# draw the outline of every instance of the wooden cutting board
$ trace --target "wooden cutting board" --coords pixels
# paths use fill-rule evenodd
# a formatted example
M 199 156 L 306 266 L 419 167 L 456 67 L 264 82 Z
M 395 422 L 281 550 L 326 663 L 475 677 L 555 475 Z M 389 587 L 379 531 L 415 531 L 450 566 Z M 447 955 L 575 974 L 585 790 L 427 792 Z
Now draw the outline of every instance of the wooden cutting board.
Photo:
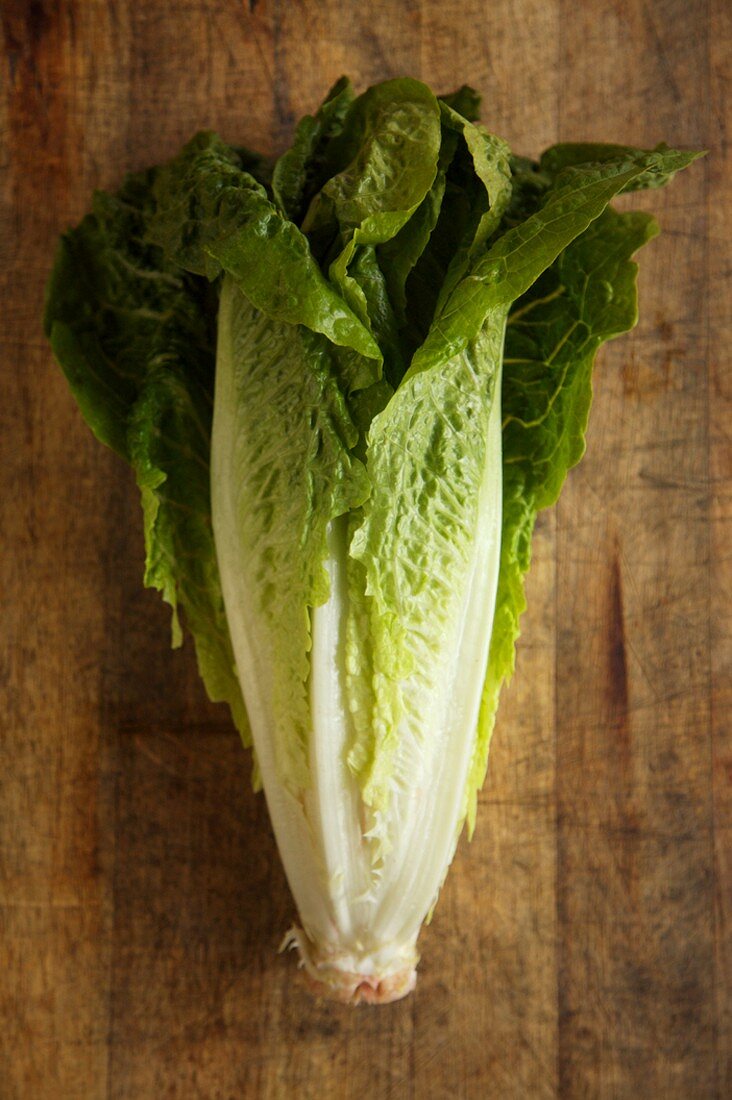
M 1 1100 L 153 1100 L 171 1098 L 532 1100 L 545 1097 L 700 1100 L 732 1096 L 729 1054 L 732 876 L 730 591 L 732 587 L 731 413 L 728 159 L 730 8 L 723 0 L 492 0 L 278 0 L 60 0 L 4 0 L 0 168 L 2 178 L 0 444 L 2 451 L 2 649 L 0 673 L 0 1092 Z M 360 85 L 408 72 L 445 91 L 466 80 L 484 92 L 484 121 L 520 151 L 535 153 L 556 140 L 593 139 L 652 145 L 661 140 L 713 150 L 666 191 L 629 198 L 658 215 L 665 232 L 642 256 L 640 326 L 601 353 L 588 452 L 555 511 L 539 520 L 517 676 L 503 699 L 475 840 L 460 849 L 432 923 L 421 939 L 423 962 L 416 994 L 388 1008 L 354 1010 L 313 1003 L 278 944 L 294 914 L 261 799 L 249 791 L 249 765 L 223 710 L 206 702 L 190 651 L 170 652 L 168 615 L 155 594 L 142 590 L 141 510 L 129 472 L 87 432 L 40 332 L 43 289 L 58 232 L 85 212 L 94 186 L 115 187 L 124 172 L 170 156 L 197 127 L 270 152 L 286 145 L 294 123 L 344 70 Z

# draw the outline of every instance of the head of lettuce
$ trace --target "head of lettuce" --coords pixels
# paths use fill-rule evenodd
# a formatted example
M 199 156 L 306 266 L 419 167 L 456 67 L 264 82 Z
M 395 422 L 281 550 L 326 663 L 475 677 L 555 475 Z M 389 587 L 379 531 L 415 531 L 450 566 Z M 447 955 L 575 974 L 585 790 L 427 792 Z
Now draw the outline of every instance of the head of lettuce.
M 635 252 L 658 231 L 648 214 L 615 212 L 608 204 L 619 192 L 662 185 L 698 155 L 661 146 L 649 151 L 606 145 L 555 145 L 536 162 L 513 156 L 507 145 L 477 122 L 478 97 L 469 87 L 439 98 L 416 79 L 391 79 L 358 96 L 342 78 L 314 116 L 300 121 L 292 147 L 274 162 L 201 132 L 173 161 L 128 178 L 117 194 L 96 193 L 91 213 L 60 242 L 47 296 L 45 331 L 91 431 L 132 465 L 142 496 L 147 584 L 156 587 L 173 609 L 173 645 L 189 631 L 209 696 L 226 703 L 253 756 L 301 923 L 288 934 L 316 991 L 349 1002 L 384 1003 L 414 988 L 418 931 L 434 905 L 464 823 L 472 830 L 501 684 L 511 674 L 536 511 L 555 502 L 568 470 L 583 455 L 594 355 L 602 342 L 630 328 L 636 320 Z

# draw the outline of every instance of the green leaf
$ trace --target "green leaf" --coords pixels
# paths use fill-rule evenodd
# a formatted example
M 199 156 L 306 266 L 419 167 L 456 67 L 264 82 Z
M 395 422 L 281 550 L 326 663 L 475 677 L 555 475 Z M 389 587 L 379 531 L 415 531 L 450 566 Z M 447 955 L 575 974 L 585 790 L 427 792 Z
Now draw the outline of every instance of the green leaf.
M 481 95 L 469 85 L 463 85 L 453 93 L 438 97 L 440 101 L 465 118 L 468 122 L 476 122 L 480 116 Z
M 355 354 L 340 359 L 346 375 L 342 380 L 346 390 L 362 388 L 379 380 L 382 355 L 372 336 L 322 274 L 301 231 L 281 213 L 253 177 L 239 168 L 235 152 L 214 135 L 203 133 L 187 144 L 181 154 L 158 172 L 155 183 L 156 209 L 148 230 L 149 239 L 162 248 L 171 263 L 212 279 L 226 271 L 256 307 L 276 321 L 304 325 Z
M 442 181 L 439 209 L 429 227 L 429 235 L 409 270 L 402 313 L 406 343 L 412 353 L 422 343 L 441 304 L 464 275 L 471 262 L 483 253 L 488 239 L 496 230 L 511 198 L 512 186 L 508 147 L 502 140 L 488 133 L 483 127 L 470 124 L 464 117 L 443 103 L 441 109 L 443 136 L 438 181 Z
M 603 342 L 633 327 L 637 319 L 636 266 L 630 257 L 659 231 L 654 219 L 643 213 L 617 213 L 609 208 L 561 253 L 553 265 L 513 306 L 506 329 L 502 394 L 503 416 L 503 524 L 500 573 L 488 668 L 466 798 L 469 831 L 474 827 L 478 792 L 484 781 L 489 747 L 501 686 L 513 672 L 520 617 L 525 608 L 524 582 L 531 560 L 531 539 L 537 512 L 556 501 L 569 469 L 582 458 L 592 393 L 592 370 L 597 350 Z
M 348 670 L 372 667 L 372 694 L 367 704 L 356 672 L 349 682 L 350 710 L 360 715 L 348 761 L 358 776 L 364 801 L 375 813 L 374 835 L 378 835 L 378 816 L 385 814 L 392 791 L 405 789 L 416 770 L 415 755 L 438 751 L 443 725 L 449 725 L 450 685 L 466 612 L 466 600 L 477 553 L 500 524 L 500 507 L 485 512 L 487 468 L 500 480 L 500 457 L 494 467 L 488 445 L 500 366 L 504 317 L 495 315 L 465 349 L 437 369 L 408 375 L 385 409 L 373 420 L 368 438 L 367 469 L 372 490 L 351 543 L 351 555 L 362 567 L 353 573 L 350 603 L 360 623 L 368 619 L 368 631 L 355 627 L 349 632 Z
M 442 112 L 444 125 L 462 137 L 470 161 L 466 175 L 461 182 L 463 189 L 470 197 L 470 216 L 445 273 L 445 278 L 439 293 L 437 311 L 469 267 L 482 252 L 487 241 L 497 229 L 511 199 L 512 189 L 509 147 L 503 140 L 491 134 L 480 125 L 470 123 L 448 107 L 443 105 Z
M 348 114 L 355 95 L 349 79 L 342 76 L 332 88 L 315 116 L 306 115 L 298 124 L 292 146 L 276 161 L 272 179 L 274 198 L 284 214 L 297 225 L 301 222 L 313 198 L 337 169 L 332 163 L 334 142 L 344 131 Z
M 434 180 L 440 143 L 440 110 L 435 95 L 423 84 L 407 77 L 376 85 L 356 99 L 349 113 L 340 148 L 342 166 L 324 185 L 306 220 L 306 230 L 315 229 L 322 224 L 335 224 L 342 237 L 341 250 L 354 232 L 359 231 L 359 243 L 377 245 L 391 238 L 421 202 Z
M 536 306 L 542 340 L 550 333 L 556 342 L 513 371 L 508 351 L 504 389 L 504 544 L 489 678 L 465 806 L 472 826 L 477 776 L 482 777 L 500 683 L 510 670 L 518 618 L 523 607 L 523 582 L 536 510 L 554 500 L 569 467 L 580 457 L 589 402 L 589 372 L 598 342 L 630 325 L 635 315 L 634 268 L 626 259 L 651 232 L 643 215 L 615 223 L 622 216 L 604 212 L 610 198 L 637 175 L 667 168 L 669 156 L 639 154 L 634 157 L 562 172 L 537 212 L 516 229 L 508 229 L 475 264 L 451 295 L 398 390 L 370 427 L 366 462 L 372 489 L 350 551 L 363 567 L 370 618 L 368 664 L 374 669 L 371 732 L 363 722 L 349 759 L 358 770 L 366 804 L 383 813 L 390 788 L 401 783 L 405 754 L 398 742 L 413 717 L 436 710 L 428 688 L 447 677 L 441 665 L 470 578 L 469 548 L 477 538 L 479 486 L 490 455 L 486 442 L 500 356 L 495 349 L 512 302 L 536 286 L 547 302 Z M 517 486 L 512 470 L 518 463 L 520 451 L 530 471 Z M 524 411 L 520 448 L 516 441 L 517 407 Z M 578 313 L 566 326 L 565 296 Z M 552 310 L 559 312 L 556 327 L 546 325 Z M 517 331 L 512 326 L 509 348 L 516 349 Z M 556 261 L 555 271 L 542 281 L 540 275 Z
M 542 206 L 523 222 L 499 236 L 485 255 L 478 260 L 444 303 L 424 344 L 415 355 L 410 371 L 418 371 L 460 352 L 479 331 L 487 314 L 497 308 L 507 307 L 527 290 L 568 244 L 583 232 L 602 212 L 612 198 L 634 181 L 667 178 L 668 174 L 692 162 L 698 154 L 666 150 L 648 152 L 636 151 L 598 163 L 566 168 L 561 171 L 547 191 Z
M 389 254 L 382 248 L 404 230 L 423 203 L 435 180 L 441 141 L 440 106 L 425 84 L 406 78 L 374 86 L 355 101 L 348 116 L 342 149 L 343 168 L 330 178 L 312 204 L 304 225 L 328 272 L 329 279 L 377 341 L 385 356 L 385 371 L 390 381 L 399 379 L 404 370 L 396 316 L 390 291 Z
M 55 354 L 91 430 L 132 465 L 142 494 L 146 556 L 145 583 L 158 589 L 173 611 L 173 645 L 182 641 L 178 609 L 194 641 L 200 671 L 210 698 L 230 704 L 234 721 L 248 744 L 249 732 L 225 616 L 210 517 L 209 459 L 214 373 L 214 338 L 215 302 L 205 281 L 190 277 L 166 260 L 160 250 L 146 242 L 146 226 L 151 212 L 153 171 L 129 178 L 117 196 L 96 194 L 93 213 L 61 240 L 48 290 L 45 324 Z
M 310 673 L 310 609 L 326 602 L 330 588 L 325 570 L 328 525 L 333 519 L 361 505 L 370 489 L 363 465 L 352 453 L 359 436 L 339 387 L 332 346 L 320 333 L 274 321 L 255 307 L 227 276 L 223 284 L 219 310 L 216 399 L 212 456 L 214 525 L 227 606 L 236 609 L 232 627 L 241 676 L 260 700 L 281 781 L 296 796 L 309 785 L 308 749 L 311 720 L 307 686 Z M 251 654 L 243 668 L 241 654 Z
M 623 187 L 623 192 L 660 188 L 669 183 L 677 172 L 705 154 L 701 151 L 674 150 L 663 142 L 651 150 L 640 150 L 616 144 L 590 143 L 566 143 L 552 146 L 540 157 L 539 170 L 554 177 L 567 168 L 595 164 L 603 164 L 614 161 L 637 157 L 640 152 L 650 158 L 648 170 L 637 175 Z

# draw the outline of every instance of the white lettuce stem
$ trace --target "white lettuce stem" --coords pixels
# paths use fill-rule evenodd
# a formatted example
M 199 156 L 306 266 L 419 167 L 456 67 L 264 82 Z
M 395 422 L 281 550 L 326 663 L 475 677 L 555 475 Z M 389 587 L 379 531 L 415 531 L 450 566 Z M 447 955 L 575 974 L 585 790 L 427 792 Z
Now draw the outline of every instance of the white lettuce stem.
M 242 473 L 236 469 L 234 442 L 242 424 L 237 412 L 244 397 L 238 392 L 234 357 L 226 341 L 232 327 L 232 313 L 236 306 L 236 292 L 233 282 L 227 278 L 223 283 L 218 316 L 219 332 L 211 453 L 211 506 L 216 549 L 229 630 L 270 816 L 287 877 L 306 929 L 328 928 L 332 920 L 329 893 L 324 887 L 319 839 L 314 833 L 299 801 L 279 781 L 275 761 L 273 730 L 273 679 L 271 663 L 256 631 L 257 615 L 252 591 L 243 564 L 236 480 Z
M 306 808 L 322 846 L 325 869 L 339 940 L 346 944 L 358 936 L 354 901 L 368 890 L 370 880 L 367 849 L 362 837 L 360 825 L 361 801 L 357 783 L 346 762 L 350 732 L 344 689 L 345 632 L 348 607 L 348 591 L 346 575 L 347 519 L 344 515 L 331 523 L 328 534 L 329 555 L 326 564 L 330 585 L 330 597 L 326 604 L 313 610 L 311 617 L 312 635 L 310 694 L 312 721 L 309 762 L 312 786 L 305 796 Z

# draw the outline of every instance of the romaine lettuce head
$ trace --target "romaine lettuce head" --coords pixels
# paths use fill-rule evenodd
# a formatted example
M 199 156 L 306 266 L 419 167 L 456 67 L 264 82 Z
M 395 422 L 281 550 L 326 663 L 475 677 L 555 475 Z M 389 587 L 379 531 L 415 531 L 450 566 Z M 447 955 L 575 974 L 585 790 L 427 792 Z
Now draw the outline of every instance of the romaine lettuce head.
M 608 204 L 620 192 L 662 185 L 699 154 L 598 145 L 556 145 L 535 162 L 519 157 L 476 121 L 480 98 L 469 87 L 440 98 L 415 79 L 388 80 L 357 96 L 345 77 L 297 128 L 292 147 L 274 162 L 202 132 L 170 163 L 129 178 L 117 195 L 98 193 L 89 216 L 62 238 L 49 284 L 45 324 L 52 347 L 91 430 L 133 466 L 142 497 L 147 564 L 145 578 L 173 608 L 173 644 L 190 632 L 208 694 L 227 703 L 246 744 L 251 744 L 301 923 L 289 933 L 315 990 L 346 1001 L 388 1002 L 414 987 L 419 929 L 434 905 L 464 823 L 472 832 L 501 685 L 512 673 L 536 512 L 555 502 L 568 471 L 583 455 L 594 356 L 602 342 L 629 329 L 637 321 L 634 253 L 658 231 L 650 215 L 615 212 Z

